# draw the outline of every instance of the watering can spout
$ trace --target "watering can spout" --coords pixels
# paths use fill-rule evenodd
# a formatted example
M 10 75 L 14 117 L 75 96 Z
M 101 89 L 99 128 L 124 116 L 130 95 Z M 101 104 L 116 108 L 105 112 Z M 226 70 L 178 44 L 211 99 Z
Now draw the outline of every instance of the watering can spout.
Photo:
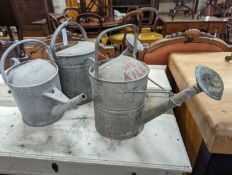
M 53 87 L 53 92 L 51 93 L 44 93 L 43 95 L 48 98 L 52 100 L 57 102 L 59 104 L 55 106 L 54 106 L 51 113 L 52 116 L 60 116 L 64 114 L 64 112 L 71 108 L 72 108 L 84 102 L 87 98 L 87 96 L 83 93 L 71 99 L 70 99 L 63 94 L 60 90 L 55 87 L 54 89 Z
M 164 102 L 159 104 L 158 105 L 144 111 L 140 116 L 140 123 L 146 123 L 165 112 L 170 109 L 180 105 L 184 102 L 190 99 L 196 95 L 202 92 L 206 94 L 210 97 L 216 100 L 221 100 L 223 94 L 224 86 L 223 82 L 221 78 L 218 73 L 211 69 L 203 65 L 199 65 L 196 67 L 195 74 L 197 83 L 190 87 L 185 89 L 182 91 L 176 94 Z

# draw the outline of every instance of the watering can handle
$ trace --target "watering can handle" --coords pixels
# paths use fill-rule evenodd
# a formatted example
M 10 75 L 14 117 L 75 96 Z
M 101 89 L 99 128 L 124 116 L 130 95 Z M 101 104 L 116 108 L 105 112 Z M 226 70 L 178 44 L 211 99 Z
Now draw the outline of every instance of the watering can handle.
M 99 59 L 99 47 L 101 38 L 107 33 L 129 27 L 133 28 L 134 36 L 135 34 L 134 41 L 134 46 L 135 46 L 133 50 L 133 57 L 136 58 L 137 49 L 137 45 L 138 31 L 137 26 L 133 24 L 127 24 L 125 25 L 124 25 L 108 29 L 105 30 L 101 32 L 98 36 L 96 40 L 95 47 L 95 66 L 94 64 L 95 68 L 95 76 L 98 80 L 98 75 L 99 61 L 98 63 Z
M 11 52 L 13 50 L 18 46 L 24 44 L 24 43 L 33 42 L 37 42 L 41 44 L 47 49 L 49 57 L 49 60 L 52 62 L 54 62 L 54 60 L 52 56 L 52 53 L 49 46 L 45 43 L 41 41 L 34 39 L 24 39 L 26 40 L 22 40 L 17 42 L 12 45 L 6 50 L 2 56 L 1 61 L 1 73 L 4 81 L 8 86 L 8 83 L 6 75 L 4 68 L 4 65 L 6 60 L 8 56 Z
M 52 37 L 50 45 L 51 50 L 54 58 L 57 59 L 55 49 L 55 44 L 57 37 L 62 30 L 62 29 L 67 27 L 68 26 L 74 25 L 81 31 L 83 38 L 85 41 L 88 40 L 87 34 L 86 33 L 83 27 L 79 24 L 75 22 L 72 22 L 66 21 L 64 22 L 57 28 Z

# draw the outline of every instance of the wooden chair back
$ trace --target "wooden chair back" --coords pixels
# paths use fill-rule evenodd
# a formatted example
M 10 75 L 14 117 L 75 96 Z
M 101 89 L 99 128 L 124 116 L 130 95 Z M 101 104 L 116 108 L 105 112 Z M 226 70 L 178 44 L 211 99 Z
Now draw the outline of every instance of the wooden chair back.
M 156 24 L 157 24 L 159 17 L 159 13 L 157 9 L 153 7 L 142 7 L 144 8 L 140 8 L 139 11 L 143 14 L 142 17 L 143 17 L 141 21 L 141 27 L 149 27 L 153 29 L 155 29 Z
M 179 33 L 166 36 L 166 38 L 161 39 L 152 43 L 147 47 L 145 48 L 143 52 L 139 53 L 139 59 L 144 62 L 148 64 L 150 64 L 167 65 L 169 56 L 170 53 L 175 52 L 211 52 L 232 51 L 232 48 L 226 43 L 223 40 L 219 39 L 208 33 L 202 32 L 200 30 L 196 29 L 191 29 L 184 32 Z
M 128 12 L 124 18 L 123 19 L 123 24 L 130 24 L 128 23 L 132 24 L 135 24 L 138 28 L 140 31 L 141 27 L 141 21 L 143 17 L 143 15 L 141 11 L 139 10 L 136 10 Z
M 89 37 L 96 37 L 102 30 L 102 20 L 100 16 L 98 14 L 94 13 L 84 13 L 80 14 L 77 18 L 77 23 L 78 23 L 82 25 L 83 22 L 83 26 L 86 32 Z M 90 23 L 94 23 L 95 24 L 93 28 L 93 24 Z M 89 22 L 89 27 L 88 25 Z

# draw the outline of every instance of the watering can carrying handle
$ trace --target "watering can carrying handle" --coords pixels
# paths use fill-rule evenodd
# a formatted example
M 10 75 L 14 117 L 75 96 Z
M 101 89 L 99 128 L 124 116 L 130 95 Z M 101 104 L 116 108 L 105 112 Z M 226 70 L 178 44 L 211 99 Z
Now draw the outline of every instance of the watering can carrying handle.
M 71 22 L 68 21 L 64 22 L 57 28 L 52 37 L 50 45 L 51 50 L 54 58 L 57 59 L 55 50 L 56 48 L 55 49 L 55 44 L 57 37 L 62 30 L 62 29 L 67 27 L 68 26 L 72 26 L 74 25 L 80 30 L 84 40 L 86 40 L 84 41 L 88 40 L 87 34 L 86 33 L 83 27 L 79 24 L 75 22 Z
M 101 32 L 98 36 L 96 40 L 95 47 L 95 65 L 94 63 L 95 69 L 95 76 L 98 80 L 98 73 L 99 69 L 98 71 L 99 65 L 99 47 L 101 38 L 106 34 L 110 32 L 115 31 L 129 27 L 133 28 L 134 36 L 135 34 L 134 41 L 134 46 L 135 46 L 133 50 L 133 57 L 136 58 L 137 49 L 137 45 L 138 31 L 137 26 L 133 24 L 127 24 L 125 25 L 124 25 L 108 29 L 105 30 Z
M 37 42 L 43 45 L 46 49 L 48 51 L 49 59 L 52 62 L 54 62 L 54 59 L 53 59 L 51 50 L 49 46 L 45 43 L 41 41 L 34 39 L 24 39 L 26 40 L 22 40 L 17 42 L 12 45 L 6 50 L 2 56 L 1 61 L 1 73 L 4 81 L 8 86 L 8 83 L 6 75 L 4 68 L 4 65 L 6 60 L 8 56 L 11 52 L 13 50 L 18 46 L 24 44 L 24 43 L 33 42 Z

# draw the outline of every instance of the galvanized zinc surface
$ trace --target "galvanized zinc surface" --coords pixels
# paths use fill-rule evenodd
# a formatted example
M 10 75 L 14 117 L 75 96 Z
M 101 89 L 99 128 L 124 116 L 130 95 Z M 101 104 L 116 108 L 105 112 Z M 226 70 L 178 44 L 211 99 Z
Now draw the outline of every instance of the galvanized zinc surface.
M 127 33 L 126 38 L 127 45 L 132 51 L 134 47 L 134 34 L 128 34 Z M 137 41 L 137 50 L 139 51 L 143 51 L 144 50 L 144 46 L 142 44 L 138 39 Z
M 99 67 L 99 79 L 106 81 L 113 82 L 126 82 L 136 80 L 143 78 L 149 74 L 149 69 L 147 65 L 131 57 L 123 55 L 118 56 L 118 57 L 111 60 L 103 64 Z M 95 71 L 93 71 L 92 74 L 94 76 Z
M 66 57 L 73 56 L 79 56 L 83 55 L 88 54 L 95 51 L 95 43 L 87 41 L 79 41 L 77 44 L 62 50 L 57 52 L 56 55 L 59 57 L 63 57 L 68 56 Z
M 8 82 L 16 86 L 32 86 L 37 85 L 44 82 L 49 80 L 50 79 L 56 74 L 57 70 L 56 66 L 46 60 L 38 59 L 23 63 L 10 70 L 8 75 Z
M 146 169 L 148 168 L 179 171 L 183 171 L 187 172 L 191 171 L 191 167 L 178 127 L 175 118 L 172 114 L 164 114 L 147 124 L 141 134 L 131 139 L 122 141 L 112 140 L 104 137 L 97 133 L 94 124 L 93 107 L 92 102 L 79 107 L 77 109 L 66 112 L 63 118 L 51 125 L 44 127 L 31 127 L 24 124 L 17 108 L 13 107 L 0 107 L 0 132 L 1 130 L 0 138 L 1 142 L 0 147 L 0 156 L 15 157 L 34 160 L 38 159 L 47 160 L 74 162 L 78 164 L 87 164 L 91 163 L 101 165 L 119 166 L 126 167 L 132 167 Z

